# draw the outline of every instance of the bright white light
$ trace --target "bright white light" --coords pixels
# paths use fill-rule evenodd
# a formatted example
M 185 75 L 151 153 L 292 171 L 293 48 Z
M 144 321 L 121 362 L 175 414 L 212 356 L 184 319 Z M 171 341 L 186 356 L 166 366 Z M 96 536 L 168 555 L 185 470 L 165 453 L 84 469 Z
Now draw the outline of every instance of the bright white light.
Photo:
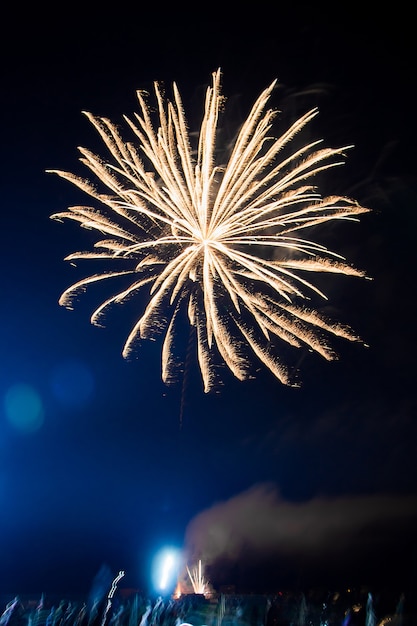
M 176 585 L 180 559 L 178 550 L 171 548 L 164 548 L 155 557 L 153 565 L 153 583 L 156 590 L 162 593 L 168 593 L 174 589 Z
M 174 563 L 174 559 L 172 554 L 168 554 L 163 563 L 162 567 L 160 583 L 160 589 L 165 590 L 169 581 L 171 576 Z

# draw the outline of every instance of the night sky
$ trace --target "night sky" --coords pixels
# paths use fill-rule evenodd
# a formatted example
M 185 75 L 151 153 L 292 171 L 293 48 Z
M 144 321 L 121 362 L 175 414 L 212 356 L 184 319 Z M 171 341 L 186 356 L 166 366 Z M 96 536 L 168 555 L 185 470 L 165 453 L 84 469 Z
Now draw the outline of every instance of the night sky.
M 417 437 L 415 348 L 416 344 L 416 202 L 415 44 L 410 10 L 399 3 L 370 15 L 339 4 L 323 12 L 315 3 L 293 9 L 263 2 L 228 12 L 221 6 L 213 9 L 147 4 L 146 8 L 129 9 L 121 3 L 97 12 L 73 5 L 26 9 L 16 4 L 4 20 L 1 47 L 1 198 L 0 463 L 0 593 L 87 593 L 103 563 L 115 573 L 125 569 L 124 586 L 149 590 L 152 556 L 167 543 L 202 559 L 214 588 L 229 584 L 246 591 L 317 585 L 367 585 L 416 589 L 417 580 Z M 328 364 L 318 355 L 282 347 L 281 357 L 300 373 L 301 389 L 286 388 L 259 364 L 256 379 L 240 383 L 222 368 L 222 386 L 204 395 L 188 331 L 178 337 L 178 347 L 188 353 L 184 375 L 170 388 L 160 381 L 160 342 L 143 342 L 132 360 L 126 362 L 120 354 L 142 299 L 111 310 L 104 329 L 90 325 L 91 311 L 110 294 L 101 284 L 86 292 L 71 312 L 57 304 L 63 290 L 90 271 L 87 262 L 75 268 L 63 260 L 71 252 L 92 247 L 92 235 L 75 224 L 50 221 L 50 214 L 91 199 L 45 169 L 63 169 L 85 175 L 76 150 L 80 145 L 105 154 L 98 136 L 81 112 L 85 110 L 123 124 L 122 116 L 137 111 L 136 89 L 152 89 L 153 80 L 164 81 L 168 96 L 174 80 L 182 93 L 191 131 L 198 129 L 207 85 L 218 66 L 222 69 L 227 118 L 226 136 L 233 137 L 260 91 L 278 78 L 271 105 L 283 112 L 276 120 L 277 133 L 309 109 L 318 106 L 321 113 L 308 128 L 306 138 L 323 138 L 328 146 L 354 145 L 344 166 L 321 177 L 323 193 L 350 195 L 372 210 L 357 223 L 342 222 L 322 229 L 320 241 L 338 250 L 374 280 L 337 276 L 324 278 L 328 302 L 314 301 L 319 310 L 353 327 L 368 346 L 334 342 L 340 360 Z

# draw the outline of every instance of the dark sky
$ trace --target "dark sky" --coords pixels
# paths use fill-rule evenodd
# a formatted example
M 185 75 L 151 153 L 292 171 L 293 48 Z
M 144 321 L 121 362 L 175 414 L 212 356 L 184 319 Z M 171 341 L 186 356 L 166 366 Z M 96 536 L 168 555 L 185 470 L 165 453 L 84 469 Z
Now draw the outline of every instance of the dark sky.
M 1 122 L 2 301 L 0 331 L 0 593 L 86 593 L 103 562 L 115 572 L 126 569 L 125 586 L 149 589 L 151 557 L 166 543 L 200 554 L 214 587 L 231 583 L 247 590 L 285 585 L 340 584 L 398 585 L 409 589 L 417 584 L 417 548 L 414 530 L 417 516 L 416 327 L 416 199 L 415 47 L 410 10 L 398 3 L 373 15 L 339 4 L 325 11 L 313 3 L 293 9 L 263 2 L 226 12 L 224 7 L 191 9 L 174 3 L 168 10 L 152 3 L 136 10 L 120 4 L 96 12 L 70 4 L 50 10 L 14 5 L 4 23 L 1 45 Z M 281 110 L 283 124 L 317 105 L 321 112 L 308 131 L 333 147 L 355 144 L 344 167 L 323 177 L 325 192 L 351 195 L 373 210 L 357 224 L 341 223 L 328 234 L 332 245 L 374 280 L 337 277 L 325 284 L 329 300 L 323 311 L 352 326 L 369 346 L 335 343 L 341 359 L 328 364 L 319 355 L 282 349 L 282 357 L 300 370 L 301 389 L 286 388 L 260 366 L 255 380 L 239 382 L 223 371 L 223 385 L 210 394 L 203 394 L 192 348 L 184 376 L 172 387 L 165 387 L 160 378 L 160 343 L 144 342 L 133 361 L 124 361 L 120 352 L 135 316 L 135 303 L 112 311 L 103 330 L 89 324 L 90 313 L 108 294 L 103 286 L 86 293 L 71 313 L 57 304 L 61 292 L 85 273 L 63 261 L 66 254 L 90 246 L 89 234 L 70 223 L 60 224 L 49 219 L 51 214 L 88 199 L 66 182 L 44 172 L 48 169 L 65 169 L 84 175 L 77 151 L 79 144 L 100 152 L 101 144 L 81 111 L 87 110 L 122 124 L 122 116 L 137 110 L 135 90 L 151 89 L 153 80 L 179 84 L 191 129 L 198 129 L 205 89 L 217 67 L 222 67 L 229 136 L 233 136 L 259 92 L 277 78 L 272 105 Z M 187 346 L 187 334 L 178 343 Z

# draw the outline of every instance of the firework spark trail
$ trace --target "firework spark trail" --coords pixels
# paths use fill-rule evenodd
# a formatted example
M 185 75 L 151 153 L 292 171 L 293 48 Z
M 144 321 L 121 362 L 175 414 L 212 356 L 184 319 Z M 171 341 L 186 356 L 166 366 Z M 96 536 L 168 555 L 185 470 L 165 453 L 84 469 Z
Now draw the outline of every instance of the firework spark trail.
M 353 341 L 360 340 L 349 328 L 322 319 L 319 314 L 300 305 L 311 292 L 327 298 L 304 274 L 323 272 L 363 277 L 365 273 L 350 266 L 340 255 L 313 241 L 299 237 L 299 232 L 332 220 L 357 220 L 357 216 L 368 211 L 354 200 L 338 196 L 322 197 L 309 180 L 322 171 L 340 165 L 346 148 L 320 148 L 318 141 L 310 143 L 285 156 L 285 150 L 298 132 L 317 115 L 316 109 L 305 114 L 276 140 L 269 135 L 276 113 L 266 107 L 275 86 L 275 81 L 259 96 L 238 135 L 226 165 L 216 164 L 217 132 L 223 100 L 218 69 L 206 94 L 205 109 L 195 154 L 191 143 L 181 97 L 174 83 L 174 101 L 165 101 L 159 84 L 155 83 L 158 125 L 155 129 L 146 94 L 137 92 L 140 110 L 132 119 L 125 117 L 140 146 L 124 141 L 115 125 L 107 119 L 86 114 L 102 138 L 113 160 L 109 163 L 81 147 L 82 162 L 108 190 L 103 193 L 87 180 L 67 172 L 51 170 L 78 187 L 100 203 L 101 208 L 74 206 L 50 216 L 56 220 L 69 219 L 106 237 L 95 242 L 94 251 L 71 253 L 66 260 L 131 261 L 131 268 L 93 274 L 75 283 L 61 294 L 60 303 L 70 309 L 77 294 L 98 281 L 132 276 L 132 283 L 106 300 L 92 314 L 91 322 L 100 325 L 107 308 L 115 303 L 121 303 L 146 285 L 150 287 L 148 304 L 128 336 L 122 354 L 127 358 L 139 339 L 153 338 L 164 329 L 165 337 L 162 349 L 162 378 L 166 383 L 174 379 L 173 344 L 177 318 L 185 310 L 191 325 L 196 328 L 197 354 L 205 392 L 215 385 L 216 352 L 239 380 L 251 377 L 251 352 L 284 384 L 292 384 L 288 369 L 275 353 L 274 337 L 296 347 L 305 345 L 329 359 L 335 358 L 322 331 Z
M 198 566 L 194 567 L 192 571 L 188 567 L 186 567 L 188 575 L 192 585 L 194 593 L 199 594 L 206 594 L 208 591 L 208 584 L 202 572 L 202 567 L 201 560 L 198 561 Z

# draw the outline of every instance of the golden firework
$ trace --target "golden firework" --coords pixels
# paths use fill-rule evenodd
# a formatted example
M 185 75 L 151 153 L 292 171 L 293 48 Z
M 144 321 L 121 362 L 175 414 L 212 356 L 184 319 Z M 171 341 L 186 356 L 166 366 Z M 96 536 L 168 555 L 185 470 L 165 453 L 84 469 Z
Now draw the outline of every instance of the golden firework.
M 250 376 L 253 354 L 284 384 L 291 384 L 288 368 L 276 355 L 276 339 L 297 347 L 306 346 L 330 360 L 335 356 L 325 337 L 330 333 L 353 341 L 359 339 L 350 329 L 324 319 L 315 311 L 302 306 L 311 291 L 327 298 L 306 276 L 310 273 L 327 272 L 364 276 L 363 272 L 353 268 L 339 255 L 320 244 L 300 236 L 300 232 L 331 220 L 353 219 L 368 210 L 354 200 L 341 196 L 322 197 L 310 181 L 314 175 L 340 164 L 345 148 L 325 148 L 317 141 L 288 152 L 288 143 L 318 114 L 316 109 L 307 112 L 277 139 L 270 136 L 275 111 L 266 108 L 276 81 L 259 95 L 238 134 L 225 165 L 216 163 L 219 120 L 223 103 L 221 92 L 221 70 L 212 75 L 212 85 L 207 89 L 204 112 L 196 146 L 192 145 L 180 93 L 174 83 L 172 101 L 166 100 L 159 85 L 155 83 L 156 111 L 154 116 L 144 91 L 137 93 L 141 113 L 125 119 L 133 132 L 136 143 L 125 141 L 116 126 L 109 120 L 86 113 L 107 147 L 112 160 L 106 161 L 84 148 L 80 148 L 82 162 L 105 188 L 102 193 L 89 181 L 67 172 L 52 170 L 78 187 L 99 202 L 99 208 L 74 206 L 52 215 L 53 219 L 71 219 L 101 235 L 92 251 L 71 253 L 66 260 L 99 259 L 116 263 L 123 259 L 130 263 L 130 268 L 91 275 L 75 283 L 62 294 L 59 303 L 71 309 L 76 294 L 97 281 L 131 277 L 129 287 L 117 291 L 94 311 L 91 322 L 99 325 L 109 305 L 122 302 L 143 288 L 150 292 L 147 304 L 126 340 L 122 355 L 128 356 L 137 340 L 151 338 L 162 331 L 164 335 L 162 350 L 162 377 L 165 382 L 172 380 L 175 368 L 173 348 L 176 324 L 182 311 L 186 311 L 190 325 L 196 329 L 198 360 L 206 393 L 213 387 L 218 356 L 240 381 Z

